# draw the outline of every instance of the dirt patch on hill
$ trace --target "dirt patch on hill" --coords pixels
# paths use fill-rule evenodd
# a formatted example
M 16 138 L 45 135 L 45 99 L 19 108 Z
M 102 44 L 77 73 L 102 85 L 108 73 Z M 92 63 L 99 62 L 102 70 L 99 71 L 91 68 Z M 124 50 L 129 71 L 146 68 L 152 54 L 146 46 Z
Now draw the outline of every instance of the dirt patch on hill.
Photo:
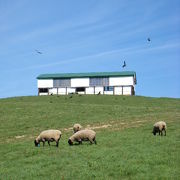
M 114 121 L 110 120 L 108 124 L 104 124 L 90 125 L 89 124 L 83 127 L 85 129 L 99 130 L 104 129 L 108 129 L 117 131 L 122 130 L 128 128 L 137 128 L 143 126 L 147 123 L 151 123 L 153 126 L 154 120 L 150 119 L 146 119 L 142 120 L 137 119 L 137 120 L 130 121 L 124 120 L 118 120 Z M 25 135 L 17 135 L 13 137 L 10 137 L 5 140 L 5 142 L 8 142 L 21 141 L 25 139 L 33 139 L 37 137 L 32 135 L 27 135 L 23 134 Z M 61 129 L 62 133 L 65 132 L 72 132 L 73 128 L 71 127 L 66 127 L 68 128 Z M 170 120 L 172 121 L 168 121 L 168 123 L 172 123 L 174 121 Z M 4 139 L 3 140 L 4 142 Z
M 25 135 L 19 135 L 14 137 L 17 139 L 20 139 L 25 137 Z

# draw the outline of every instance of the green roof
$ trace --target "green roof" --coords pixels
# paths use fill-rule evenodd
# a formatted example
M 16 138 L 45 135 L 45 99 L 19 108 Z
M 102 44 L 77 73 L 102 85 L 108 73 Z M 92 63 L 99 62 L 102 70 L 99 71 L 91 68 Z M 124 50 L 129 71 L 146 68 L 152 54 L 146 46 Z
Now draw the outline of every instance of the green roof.
M 48 74 L 42 74 L 37 77 L 37 79 L 60 79 L 75 78 L 79 78 L 96 77 L 117 77 L 121 76 L 119 77 L 126 76 L 134 76 L 136 79 L 136 72 L 132 71 L 124 71 L 120 72 L 98 72 L 82 73 L 64 73 Z

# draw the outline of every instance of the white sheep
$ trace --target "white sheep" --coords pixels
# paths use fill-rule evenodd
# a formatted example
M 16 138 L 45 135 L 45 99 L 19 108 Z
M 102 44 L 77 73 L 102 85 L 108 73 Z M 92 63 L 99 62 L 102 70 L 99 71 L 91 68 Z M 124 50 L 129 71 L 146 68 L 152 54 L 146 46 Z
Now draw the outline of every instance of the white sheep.
M 42 131 L 38 137 L 34 140 L 35 146 L 37 146 L 41 143 L 39 142 L 43 142 L 43 147 L 45 144 L 45 140 L 46 142 L 47 140 L 50 147 L 50 142 L 56 141 L 56 145 L 58 148 L 60 138 L 61 138 L 62 133 L 60 132 L 62 131 L 56 130 L 44 130 L 46 131 Z
M 159 136 L 161 134 L 162 137 L 163 133 L 162 131 L 164 131 L 165 133 L 165 137 L 166 135 L 166 131 L 167 127 L 166 123 L 163 121 L 158 121 L 160 122 L 156 122 L 153 126 L 153 131 L 152 132 L 155 136 L 157 132 L 158 134 L 159 132 Z
M 73 129 L 74 133 L 75 133 L 81 130 L 82 128 L 83 127 L 79 124 L 74 124 Z
M 77 132 L 70 137 L 68 141 L 69 145 L 73 145 L 73 142 L 79 142 L 79 144 L 82 144 L 82 141 L 90 141 L 91 145 L 93 143 L 97 144 L 96 139 L 96 132 L 92 131 L 94 130 L 84 129 L 86 130 L 81 130 Z

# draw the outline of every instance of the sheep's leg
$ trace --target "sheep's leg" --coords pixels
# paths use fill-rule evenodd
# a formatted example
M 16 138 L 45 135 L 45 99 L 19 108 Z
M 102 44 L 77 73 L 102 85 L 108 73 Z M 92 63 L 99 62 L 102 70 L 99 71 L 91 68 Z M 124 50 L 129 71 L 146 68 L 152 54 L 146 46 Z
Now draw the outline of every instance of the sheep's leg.
M 61 137 L 61 136 L 57 139 L 58 140 L 54 139 L 56 142 L 56 147 L 60 146 L 59 145 L 59 141 Z
M 78 140 L 79 144 L 82 144 L 82 140 L 80 140 L 82 139 Z
M 93 144 L 94 141 L 91 139 L 89 139 L 91 145 L 92 144 Z
M 48 144 L 50 147 L 50 142 L 48 140 Z
M 98 141 L 94 140 L 94 143 L 97 144 L 97 142 Z
M 158 131 L 159 133 L 160 136 L 160 130 Z
M 45 140 L 43 140 L 43 148 L 45 144 Z
M 166 130 L 164 130 L 165 132 L 165 137 L 166 135 Z
M 163 134 L 161 130 L 161 132 L 161 137 Z
M 60 146 L 59 145 L 59 141 L 60 140 L 56 141 L 56 147 Z
M 97 144 L 97 142 L 95 138 L 93 138 L 94 143 Z

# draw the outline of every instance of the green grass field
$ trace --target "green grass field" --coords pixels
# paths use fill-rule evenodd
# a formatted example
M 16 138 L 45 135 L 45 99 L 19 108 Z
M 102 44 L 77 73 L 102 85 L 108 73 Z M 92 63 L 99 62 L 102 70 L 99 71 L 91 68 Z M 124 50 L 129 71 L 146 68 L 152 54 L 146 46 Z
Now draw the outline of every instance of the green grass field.
M 74 179 L 146 179 L 180 179 L 180 99 L 162 98 L 119 96 L 73 95 L 72 98 L 68 96 L 20 97 L 0 99 L 0 179 Z M 90 145 L 88 141 L 80 145 L 69 146 L 67 142 L 72 133 L 71 127 L 75 123 L 79 123 L 86 127 L 92 127 L 97 133 L 97 145 Z M 59 148 L 55 148 L 55 142 L 49 147 L 47 142 L 45 146 L 35 147 L 33 142 L 35 138 L 41 131 L 47 129 L 57 129 L 61 130 L 63 134 L 59 144 Z M 152 136 L 152 125 L 158 120 L 164 120 L 167 124 L 167 136 Z

